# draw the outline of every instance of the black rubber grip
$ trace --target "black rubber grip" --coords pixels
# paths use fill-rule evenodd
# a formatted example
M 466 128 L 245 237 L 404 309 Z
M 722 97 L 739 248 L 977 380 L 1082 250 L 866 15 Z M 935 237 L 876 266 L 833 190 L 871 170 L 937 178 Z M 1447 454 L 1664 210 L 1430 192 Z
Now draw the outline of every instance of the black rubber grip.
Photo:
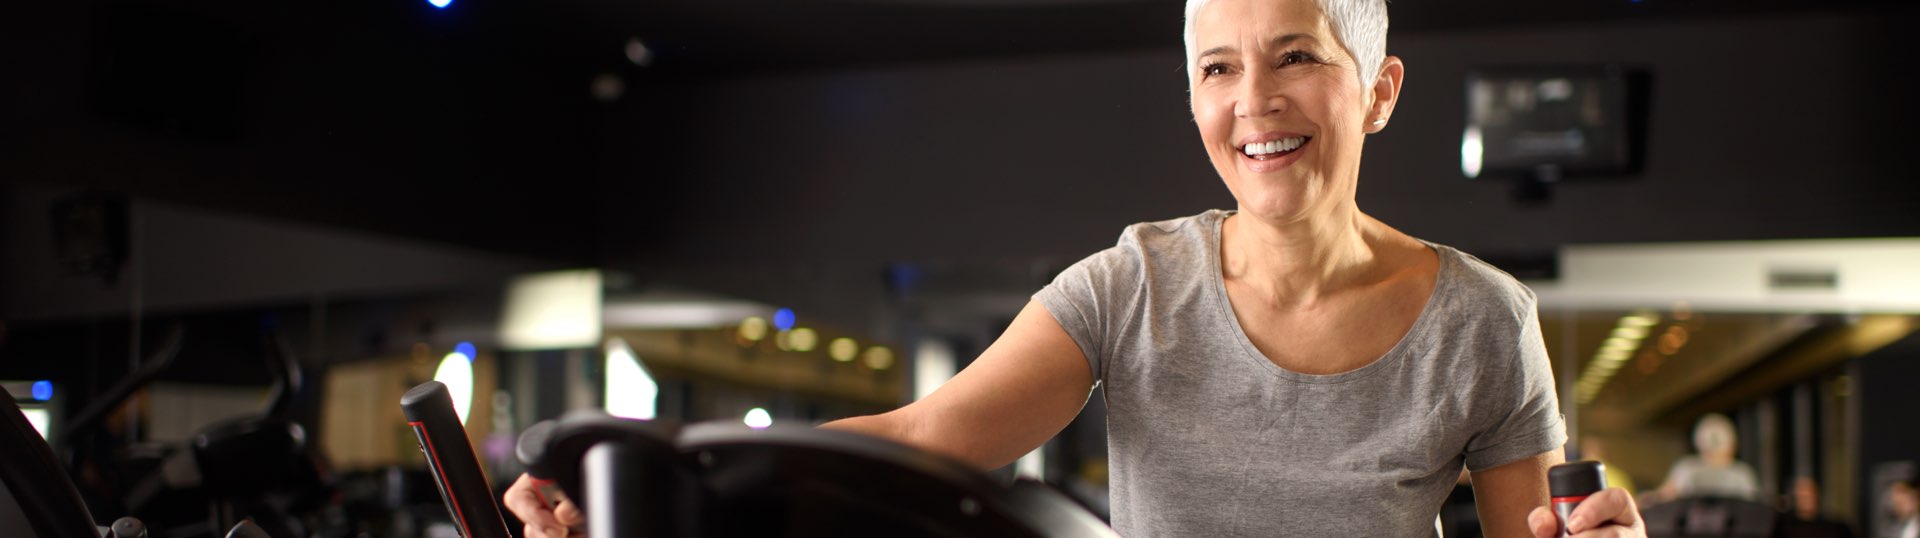
M 516 442 L 516 457 L 531 477 L 542 480 L 553 480 L 554 472 L 549 468 L 546 453 L 549 442 L 557 425 L 556 420 L 546 420 L 535 423 L 523 430 Z
M 456 412 L 446 387 L 438 381 L 428 381 L 409 390 L 402 398 L 401 405 L 407 421 L 416 434 L 440 492 L 459 531 L 467 538 L 511 538 L 510 534 Z
M 1557 498 L 1566 497 L 1583 497 L 1603 490 L 1607 488 L 1604 465 L 1596 461 L 1583 461 L 1554 465 L 1548 470 L 1550 495 Z

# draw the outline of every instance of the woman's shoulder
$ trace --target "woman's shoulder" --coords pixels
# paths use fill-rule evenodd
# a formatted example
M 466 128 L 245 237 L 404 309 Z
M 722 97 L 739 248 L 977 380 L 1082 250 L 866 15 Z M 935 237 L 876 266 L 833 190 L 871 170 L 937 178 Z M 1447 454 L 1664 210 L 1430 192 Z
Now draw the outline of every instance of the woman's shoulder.
M 1481 307 L 1495 307 L 1515 313 L 1531 313 L 1537 306 L 1537 297 L 1533 290 L 1507 272 L 1467 252 L 1442 244 L 1426 242 L 1441 257 L 1443 286 L 1447 287 L 1450 295 Z
M 1157 259 L 1184 259 L 1191 263 L 1193 255 L 1205 255 L 1215 242 L 1212 238 L 1217 232 L 1217 224 L 1223 213 L 1217 209 L 1200 214 L 1164 220 L 1139 222 L 1126 226 L 1119 235 L 1114 245 L 1088 256 L 1084 261 L 1106 265 L 1120 264 L 1140 266 Z
M 1143 283 L 1150 277 L 1179 277 L 1183 282 L 1187 273 L 1203 270 L 1208 264 L 1194 263 L 1208 258 L 1215 243 L 1212 238 L 1217 232 L 1217 224 L 1222 212 L 1215 210 L 1195 215 L 1165 220 L 1141 222 L 1126 226 L 1114 245 L 1085 257 L 1066 269 L 1066 274 L 1081 274 L 1116 285 L 1130 286 L 1134 283 Z
M 1226 213 L 1221 210 L 1210 210 L 1199 214 L 1164 220 L 1141 222 L 1127 226 L 1120 235 L 1116 247 L 1160 248 L 1171 246 L 1190 246 L 1211 243 L 1211 239 L 1217 232 L 1218 223 L 1223 219 Z

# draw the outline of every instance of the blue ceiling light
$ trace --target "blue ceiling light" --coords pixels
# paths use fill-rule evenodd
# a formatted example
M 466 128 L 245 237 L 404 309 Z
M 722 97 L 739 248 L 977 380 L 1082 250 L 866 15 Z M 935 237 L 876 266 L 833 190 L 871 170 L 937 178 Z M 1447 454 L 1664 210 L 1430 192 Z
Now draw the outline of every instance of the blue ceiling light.
M 461 342 L 456 345 L 455 352 L 464 356 L 470 361 L 474 360 L 477 356 L 476 347 L 469 342 Z
M 53 387 L 50 381 L 42 380 L 33 383 L 31 387 L 31 394 L 33 399 L 42 401 L 51 400 L 53 393 Z
M 453 0 L 428 0 L 429 4 L 438 9 L 445 9 L 451 4 Z
M 793 311 L 788 308 L 779 308 L 773 316 L 773 323 L 776 329 L 783 331 L 791 330 L 794 326 L 796 317 Z

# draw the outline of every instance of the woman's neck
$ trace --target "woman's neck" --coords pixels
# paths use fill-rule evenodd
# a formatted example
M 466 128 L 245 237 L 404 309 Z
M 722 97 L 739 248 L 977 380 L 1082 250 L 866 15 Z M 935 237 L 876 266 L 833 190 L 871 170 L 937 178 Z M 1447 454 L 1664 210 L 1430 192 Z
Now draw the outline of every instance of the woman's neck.
M 1289 309 L 1311 309 L 1322 299 L 1354 283 L 1370 280 L 1369 274 L 1380 256 L 1378 238 L 1385 226 L 1363 214 L 1350 204 L 1323 216 L 1282 223 L 1264 221 L 1246 212 L 1238 212 L 1222 224 L 1222 276 L 1234 283 L 1250 287 L 1274 306 Z

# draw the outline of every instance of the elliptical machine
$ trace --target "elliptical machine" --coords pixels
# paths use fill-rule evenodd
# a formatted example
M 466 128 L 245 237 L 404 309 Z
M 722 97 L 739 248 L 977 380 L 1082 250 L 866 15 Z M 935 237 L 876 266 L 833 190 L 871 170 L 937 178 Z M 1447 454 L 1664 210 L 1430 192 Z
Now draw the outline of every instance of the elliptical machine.
M 66 471 L 70 465 L 98 465 L 127 472 L 132 478 L 95 493 L 96 508 L 130 515 L 121 520 L 154 528 L 155 534 L 171 536 L 230 536 L 236 532 L 288 537 L 318 535 L 318 515 L 329 499 L 329 487 L 317 457 L 308 449 L 308 431 L 293 415 L 296 399 L 304 384 L 300 367 L 284 339 L 269 327 L 261 336 L 271 377 L 269 404 L 261 413 L 227 420 L 198 431 L 186 446 L 169 447 L 163 456 L 129 460 L 113 456 L 86 457 L 80 453 L 64 464 L 30 426 L 24 436 L 0 441 L 0 456 L 5 456 L 10 471 L 24 467 L 35 468 L 12 473 L 9 488 L 30 490 L 19 504 L 31 509 L 42 513 L 27 521 L 57 516 L 60 528 L 83 528 L 73 510 L 86 511 L 86 498 Z M 182 350 L 186 329 L 177 324 L 168 331 L 163 344 L 135 370 L 94 399 L 59 432 L 63 439 L 81 439 L 94 433 L 107 414 L 141 388 L 166 373 Z M 62 495 L 40 499 L 40 491 L 73 490 L 76 496 L 70 504 Z M 11 396 L 7 395 L 5 415 L 21 415 Z M 45 528 L 34 533 L 40 536 L 68 536 Z M 46 451 L 44 460 L 35 454 Z
M 24 415 L 12 394 L 0 386 L 0 459 L 8 463 L 0 466 L 0 535 L 48 538 L 149 538 L 146 525 L 135 517 L 122 517 L 106 527 L 98 526 L 75 484 L 67 477 L 59 460 Z M 227 538 L 268 538 L 264 531 L 250 521 L 242 521 L 226 532 Z
M 620 419 L 599 412 L 577 412 L 530 426 L 518 439 L 516 454 L 532 477 L 576 502 L 588 517 L 588 534 L 597 538 L 641 538 L 711 536 L 820 536 L 869 535 L 1055 537 L 1105 537 L 1118 536 L 1092 513 L 1043 483 L 1024 479 L 1000 484 L 965 464 L 889 441 L 852 433 L 794 425 L 757 429 L 730 423 L 700 423 L 681 427 L 663 422 Z M 401 403 L 420 439 L 449 510 L 467 538 L 509 537 L 442 385 L 430 381 L 409 391 Z

